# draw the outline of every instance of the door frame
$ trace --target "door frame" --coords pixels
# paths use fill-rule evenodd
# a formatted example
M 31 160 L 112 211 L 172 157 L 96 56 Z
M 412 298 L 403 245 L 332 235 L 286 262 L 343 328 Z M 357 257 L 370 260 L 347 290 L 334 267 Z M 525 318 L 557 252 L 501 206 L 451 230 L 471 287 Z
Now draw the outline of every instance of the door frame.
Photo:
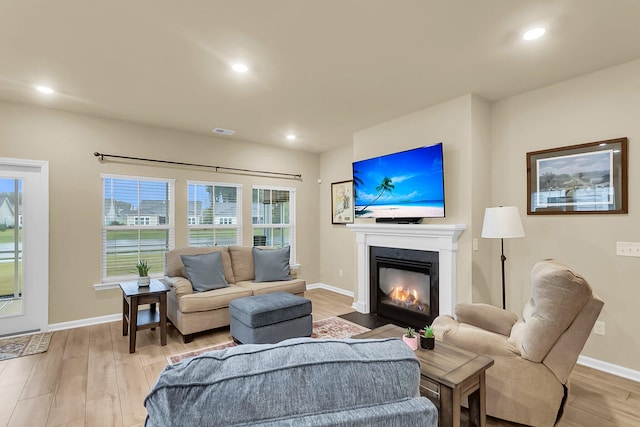
M 26 324 L 13 331 L 3 332 L 1 334 L 10 334 L 38 330 L 43 332 L 48 330 L 49 282 L 49 165 L 48 161 L 9 158 L 0 158 L 0 168 L 9 172 L 13 169 L 18 173 L 28 173 L 32 178 L 23 180 L 23 212 L 24 218 L 22 235 L 23 253 L 22 289 L 23 293 L 23 315 L 14 317 L 24 319 Z M 0 319 L 0 322 L 11 321 L 9 317 Z M 29 264 L 25 264 L 25 257 Z

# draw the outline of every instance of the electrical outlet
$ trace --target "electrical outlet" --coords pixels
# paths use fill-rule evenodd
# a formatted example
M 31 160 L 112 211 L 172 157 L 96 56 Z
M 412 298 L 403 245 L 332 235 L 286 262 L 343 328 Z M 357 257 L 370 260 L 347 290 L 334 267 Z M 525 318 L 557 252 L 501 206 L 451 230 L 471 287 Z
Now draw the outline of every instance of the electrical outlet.
M 593 332 L 594 334 L 604 336 L 605 334 L 605 322 L 601 321 L 596 321 L 594 326 L 593 328 Z
M 476 238 L 475 237 L 472 241 L 472 247 L 473 251 L 478 251 L 478 239 Z
M 339 277 L 343 277 L 343 269 L 339 269 L 338 273 L 339 275 Z
M 621 256 L 640 257 L 640 243 L 632 242 L 616 242 L 616 255 Z

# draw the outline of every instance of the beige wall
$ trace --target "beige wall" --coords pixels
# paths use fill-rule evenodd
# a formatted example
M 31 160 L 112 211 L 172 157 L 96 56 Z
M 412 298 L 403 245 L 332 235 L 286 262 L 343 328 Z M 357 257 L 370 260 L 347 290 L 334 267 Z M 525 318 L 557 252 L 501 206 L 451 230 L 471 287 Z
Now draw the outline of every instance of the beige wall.
M 481 237 L 485 208 L 490 207 L 491 197 L 491 172 L 493 168 L 491 161 L 491 138 L 490 129 L 491 123 L 490 104 L 478 96 L 472 96 L 471 111 L 471 163 L 472 177 L 470 185 L 471 189 L 471 224 L 470 231 L 471 237 L 477 241 L 478 249 L 472 252 L 472 301 L 488 303 L 501 306 L 501 291 L 500 282 L 492 279 L 492 264 L 499 259 L 498 252 L 493 252 L 492 241 Z M 508 204 L 505 199 L 502 204 Z
M 320 256 L 319 261 L 321 282 L 355 293 L 357 280 L 355 267 L 356 257 L 355 235 L 343 224 L 332 224 L 331 205 L 331 183 L 343 181 L 352 180 L 352 166 L 353 152 L 352 145 L 325 152 L 320 157 L 320 166 L 322 183 L 320 187 Z
M 100 282 L 102 192 L 100 174 L 109 173 L 176 178 L 176 246 L 187 246 L 186 209 L 186 179 L 243 184 L 243 242 L 251 245 L 251 185 L 270 185 L 297 188 L 297 261 L 301 264 L 300 275 L 311 283 L 319 281 L 318 257 L 319 189 L 317 183 L 319 172 L 319 155 L 249 143 L 143 126 L 18 104 L 0 103 L 0 156 L 50 161 L 50 257 L 49 324 L 117 313 L 121 310 L 119 290 L 95 291 L 92 285 Z M 289 173 L 302 173 L 302 181 L 214 173 L 210 171 L 133 163 L 101 163 L 92 155 L 96 151 L 105 153 Z
M 600 319 L 606 322 L 606 336 L 591 335 L 583 352 L 586 356 L 640 371 L 640 339 L 636 330 L 640 322 L 638 303 L 640 299 L 640 259 L 615 256 L 616 241 L 640 242 L 640 200 L 638 196 L 638 171 L 640 167 L 640 151 L 637 146 L 640 136 L 640 59 L 620 66 L 607 69 L 498 102 L 492 106 L 492 199 L 494 203 L 516 204 L 521 211 L 526 238 L 505 240 L 505 251 L 508 257 L 507 266 L 508 307 L 519 313 L 529 296 L 529 273 L 534 263 L 544 258 L 556 258 L 568 264 L 585 277 L 605 302 Z M 618 137 L 629 137 L 629 215 L 613 215 L 526 216 L 526 152 L 609 139 Z M 499 265 L 495 264 L 493 278 L 499 277 Z

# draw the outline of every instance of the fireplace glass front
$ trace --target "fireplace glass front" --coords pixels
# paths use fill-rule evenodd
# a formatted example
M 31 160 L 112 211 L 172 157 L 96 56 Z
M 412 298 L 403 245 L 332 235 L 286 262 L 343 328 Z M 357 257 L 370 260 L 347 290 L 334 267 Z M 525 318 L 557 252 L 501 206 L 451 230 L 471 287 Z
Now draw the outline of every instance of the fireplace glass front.
M 398 321 L 398 323 L 420 328 L 431 323 L 438 314 L 438 254 L 434 252 L 382 247 L 372 247 L 370 260 L 371 312 Z

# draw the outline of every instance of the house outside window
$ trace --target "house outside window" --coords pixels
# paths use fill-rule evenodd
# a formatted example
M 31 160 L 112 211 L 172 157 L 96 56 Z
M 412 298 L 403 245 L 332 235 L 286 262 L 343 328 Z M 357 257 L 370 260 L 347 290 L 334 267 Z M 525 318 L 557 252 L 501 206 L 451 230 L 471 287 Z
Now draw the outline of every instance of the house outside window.
M 110 282 L 132 280 L 136 277 L 135 266 L 139 260 L 146 260 L 150 266 L 150 275 L 159 277 L 164 273 L 165 253 L 175 247 L 174 212 L 174 180 L 143 177 L 101 174 L 103 185 L 102 258 L 102 282 Z
M 236 184 L 192 181 L 188 181 L 188 204 L 187 221 L 189 236 L 189 246 L 242 245 L 242 211 L 241 207 L 242 193 L 242 185 Z
M 296 192 L 295 188 L 269 187 L 254 186 L 252 192 L 252 210 L 253 246 L 266 246 L 279 248 L 289 246 L 291 247 L 291 264 L 295 263 L 295 208 Z

